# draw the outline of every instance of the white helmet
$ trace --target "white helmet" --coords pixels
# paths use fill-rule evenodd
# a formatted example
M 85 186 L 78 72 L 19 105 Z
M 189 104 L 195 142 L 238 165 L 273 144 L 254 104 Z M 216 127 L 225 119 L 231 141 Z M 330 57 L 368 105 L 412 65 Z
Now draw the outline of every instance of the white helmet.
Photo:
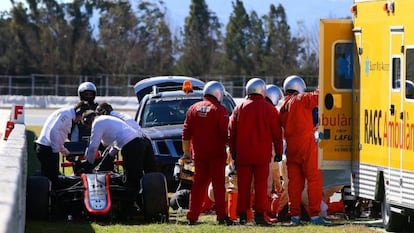
M 84 101 L 93 102 L 95 98 L 97 90 L 95 85 L 91 82 L 84 82 L 80 84 L 78 88 L 78 95 L 80 99 L 80 100 Z M 90 91 L 93 92 L 93 97 L 89 97 L 89 98 L 84 96 L 84 92 L 86 91 Z
M 214 97 L 221 103 L 224 97 L 224 87 L 220 82 L 214 81 L 208 81 L 210 82 L 206 83 L 203 89 L 203 96 L 210 95 Z
M 264 98 L 266 95 L 266 85 L 264 81 L 262 79 L 258 78 L 253 78 L 248 81 L 246 85 L 246 91 L 247 95 L 254 94 L 259 94 L 263 96 Z
M 272 84 L 270 84 L 266 86 L 266 98 L 267 98 L 271 101 L 274 106 L 276 106 L 280 100 L 284 97 L 282 90 L 277 86 Z
M 285 79 L 283 86 L 285 93 L 290 90 L 296 91 L 300 93 L 302 93 L 305 91 L 306 87 L 306 85 L 303 79 L 299 76 L 295 75 L 291 75 Z

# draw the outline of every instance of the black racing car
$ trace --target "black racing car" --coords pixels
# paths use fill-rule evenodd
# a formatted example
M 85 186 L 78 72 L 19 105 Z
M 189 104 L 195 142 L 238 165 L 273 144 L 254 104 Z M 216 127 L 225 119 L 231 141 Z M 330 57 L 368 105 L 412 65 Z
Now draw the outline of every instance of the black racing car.
M 102 156 L 92 169 L 84 165 L 86 162 L 83 155 L 87 145 L 85 142 L 69 142 L 64 145 L 72 153 L 61 161 L 61 166 L 65 169 L 73 169 L 73 175 L 60 175 L 57 183 L 52 188 L 51 183 L 47 177 L 39 175 L 30 176 L 27 182 L 27 191 L 26 210 L 28 218 L 45 220 L 50 219 L 59 219 L 66 218 L 69 220 L 76 218 L 84 218 L 90 220 L 99 219 L 116 220 L 127 220 L 132 218 L 136 215 L 142 214 L 146 222 L 168 222 L 168 211 L 169 207 L 165 176 L 161 173 L 157 172 L 145 174 L 141 180 L 141 192 L 136 194 L 135 203 L 132 203 L 128 195 L 125 176 L 121 170 L 122 161 L 110 159 L 105 150 Z

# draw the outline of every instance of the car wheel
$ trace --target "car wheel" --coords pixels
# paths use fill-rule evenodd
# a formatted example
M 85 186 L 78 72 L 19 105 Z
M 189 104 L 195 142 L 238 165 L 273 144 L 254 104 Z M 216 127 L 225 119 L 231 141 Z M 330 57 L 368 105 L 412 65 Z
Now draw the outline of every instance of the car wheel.
M 26 211 L 28 218 L 35 219 L 44 220 L 48 219 L 49 215 L 50 205 L 50 196 L 51 184 L 48 178 L 44 176 L 30 176 L 27 182 L 27 190 L 26 207 Z
M 159 223 L 163 223 L 168 222 L 169 214 L 169 205 L 167 193 L 167 187 L 166 180 L 164 174 L 157 172 L 148 173 L 143 176 L 141 180 L 142 203 L 143 207 L 144 217 L 146 222 Z
M 384 227 L 386 231 L 388 231 L 397 232 L 402 230 L 403 225 L 407 223 L 407 217 L 395 212 L 391 211 L 391 207 L 390 203 L 388 203 L 386 195 L 386 191 L 384 191 L 383 200 L 381 204 L 381 211 L 383 222 Z

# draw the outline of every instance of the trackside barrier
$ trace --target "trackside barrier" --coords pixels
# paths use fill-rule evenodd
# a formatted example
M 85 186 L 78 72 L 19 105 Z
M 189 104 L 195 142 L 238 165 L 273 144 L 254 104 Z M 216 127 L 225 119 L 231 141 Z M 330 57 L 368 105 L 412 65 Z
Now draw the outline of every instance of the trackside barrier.
M 16 123 L 13 129 L 8 137 L 7 141 L 0 140 L 0 195 L 0 233 L 25 233 L 26 207 L 26 193 L 27 171 L 27 155 L 26 132 L 26 128 L 24 124 Z M 8 119 L 3 116 L 10 116 L 3 114 L 0 117 L 3 125 Z M 0 130 L 4 130 L 3 126 Z

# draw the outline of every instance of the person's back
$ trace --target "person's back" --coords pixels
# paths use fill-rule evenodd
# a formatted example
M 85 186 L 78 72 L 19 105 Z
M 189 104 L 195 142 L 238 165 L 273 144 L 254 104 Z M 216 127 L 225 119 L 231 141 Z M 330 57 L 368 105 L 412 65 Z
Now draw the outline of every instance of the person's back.
M 284 102 L 280 110 L 280 117 L 284 132 L 287 145 L 286 151 L 287 165 L 287 169 L 289 180 L 288 187 L 291 217 L 291 225 L 297 225 L 301 224 L 301 194 L 305 186 L 306 181 L 308 185 L 307 193 L 309 198 L 309 209 L 310 223 L 317 225 L 329 225 L 330 223 L 319 216 L 322 199 L 322 174 L 318 167 L 318 162 L 317 147 L 314 134 L 314 126 L 312 113 L 314 108 L 318 106 L 318 91 L 310 93 L 305 93 L 306 85 L 303 79 L 295 75 L 285 78 L 283 87 L 286 94 Z
M 228 117 L 227 109 L 221 105 L 224 95 L 224 86 L 220 83 L 216 81 L 210 81 L 204 86 L 203 91 L 204 100 L 192 105 L 187 112 L 183 127 L 182 146 L 184 154 L 183 158 L 190 158 L 190 143 L 192 147 L 194 163 L 196 173 L 194 174 L 191 195 L 190 210 L 187 214 L 188 225 L 194 225 L 197 220 L 202 210 L 202 204 L 206 199 L 206 195 L 209 183 L 212 182 L 215 199 L 215 210 L 219 224 L 225 224 L 229 225 L 233 223 L 226 215 L 225 208 L 225 184 L 224 173 L 227 155 L 226 152 Z
M 233 121 L 232 124 L 237 124 L 237 136 L 232 143 L 236 146 L 237 162 L 238 164 L 251 163 L 269 163 L 272 153 L 272 149 L 271 145 L 273 141 L 277 142 L 277 147 L 281 148 L 281 142 L 282 135 L 279 122 L 278 121 L 278 114 L 276 109 L 271 105 L 260 95 L 249 95 L 247 99 L 236 109 L 234 114 L 237 114 L 237 122 Z
M 99 141 L 105 146 L 111 145 L 117 148 L 121 148 L 127 143 L 133 139 L 140 136 L 137 132 L 126 123 L 120 119 L 115 117 L 103 115 L 101 116 L 97 116 L 92 127 L 91 144 L 99 146 Z
M 307 138 L 311 137 L 314 138 L 314 126 L 313 122 L 312 113 L 313 109 L 318 105 L 318 92 L 309 92 L 307 93 L 294 93 L 286 95 L 284 102 L 280 110 L 279 116 L 282 123 L 284 127 L 284 136 L 288 139 L 292 137 L 300 138 Z
M 271 224 L 266 217 L 267 203 L 267 181 L 269 174 L 269 165 L 272 155 L 272 146 L 278 158 L 283 152 L 282 131 L 278 115 L 276 108 L 265 99 L 266 91 L 266 85 L 264 81 L 258 78 L 252 78 L 246 85 L 247 98 L 242 103 L 238 104 L 234 110 L 229 123 L 230 147 L 232 156 L 236 163 L 238 179 L 238 193 L 237 211 L 240 217 L 240 224 L 245 224 L 247 220 L 247 213 L 250 208 L 251 192 L 251 184 L 254 179 L 254 195 L 255 199 L 254 210 L 255 210 L 254 219 L 256 224 L 266 226 Z
M 191 137 L 193 148 L 193 152 L 197 154 L 196 156 L 200 156 L 205 158 L 214 157 L 225 157 L 225 145 L 227 141 L 227 135 L 228 113 L 225 107 L 212 98 L 214 97 L 207 96 L 204 100 L 196 103 L 190 107 L 187 113 L 187 117 L 184 123 L 183 130 L 183 136 L 191 135 Z M 207 137 L 210 140 L 206 140 Z
M 52 146 L 53 152 L 59 152 L 60 148 L 56 148 L 54 141 L 55 142 L 59 141 L 59 145 L 63 143 L 69 132 L 72 121 L 70 114 L 70 112 L 74 107 L 69 107 L 65 108 L 62 108 L 55 111 L 49 116 L 46 120 L 39 136 L 36 141 L 37 143 L 48 146 Z M 65 118 L 67 120 L 61 120 Z

